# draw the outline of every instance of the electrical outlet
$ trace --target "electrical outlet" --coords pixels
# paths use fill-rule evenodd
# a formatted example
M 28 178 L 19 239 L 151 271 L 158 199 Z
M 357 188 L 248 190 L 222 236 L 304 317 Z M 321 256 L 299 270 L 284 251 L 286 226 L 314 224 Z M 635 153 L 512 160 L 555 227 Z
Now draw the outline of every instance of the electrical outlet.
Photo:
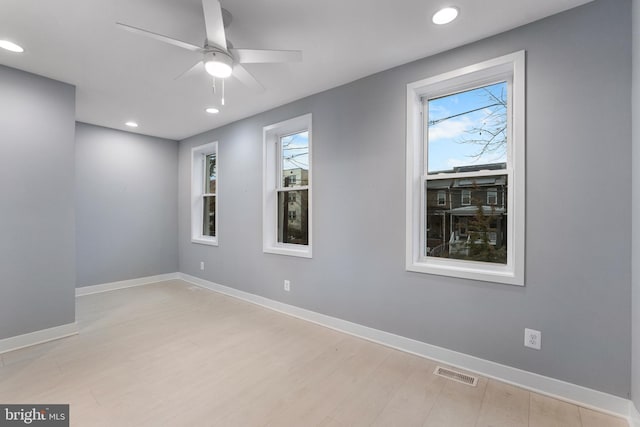
M 203 261 L 201 261 L 200 264 L 200 270 L 204 271 L 205 267 L 205 265 Z
M 541 348 L 541 332 L 536 330 L 525 328 L 524 339 L 524 346 L 538 350 L 542 349 Z
M 284 290 L 288 292 L 290 291 L 290 281 L 288 280 L 284 280 Z

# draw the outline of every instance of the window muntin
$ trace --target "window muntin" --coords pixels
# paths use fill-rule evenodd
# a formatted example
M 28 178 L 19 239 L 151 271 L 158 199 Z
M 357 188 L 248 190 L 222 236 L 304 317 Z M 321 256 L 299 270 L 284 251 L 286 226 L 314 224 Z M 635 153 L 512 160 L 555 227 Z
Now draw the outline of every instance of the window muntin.
M 525 52 L 522 51 L 407 84 L 407 177 L 406 268 L 410 271 L 520 285 L 524 285 L 524 191 L 525 169 L 524 155 L 525 87 Z M 466 236 L 467 248 L 473 253 L 481 241 L 485 249 L 502 245 L 506 252 L 506 260 L 485 256 L 482 260 L 460 259 L 442 255 L 444 244 L 456 237 Z M 475 215 L 504 210 L 500 225 L 491 214 L 481 230 L 473 217 L 457 215 L 456 222 L 450 223 L 447 215 L 453 215 L 459 207 L 473 210 Z M 488 109 L 477 100 L 475 108 L 463 98 L 479 93 L 489 96 L 489 92 L 498 98 L 506 114 L 501 117 L 495 111 L 497 104 Z M 494 144 L 474 146 L 485 150 L 468 153 L 480 135 L 498 138 L 501 133 L 507 136 L 502 151 Z M 485 114 L 484 123 L 468 128 L 473 114 Z M 466 130 L 464 140 L 445 141 L 446 135 Z M 447 206 L 438 205 L 438 191 L 446 191 Z M 462 206 L 462 189 L 466 186 L 470 194 L 467 199 L 468 205 Z M 505 185 L 482 182 L 492 176 L 498 177 Z M 454 188 L 444 182 L 459 179 L 459 188 Z M 436 126 L 429 141 L 429 124 Z M 496 188 L 498 194 L 488 193 L 488 188 Z M 461 151 L 458 145 L 467 146 L 467 152 Z M 459 107 L 457 111 L 452 108 L 457 100 Z M 495 127 L 506 120 L 503 128 Z M 463 179 L 471 183 L 462 185 Z M 451 107 L 448 112 L 441 107 Z
M 192 148 L 192 180 L 191 184 L 192 192 L 191 226 L 192 230 L 191 240 L 195 243 L 214 245 L 218 245 L 218 217 L 217 213 L 218 205 L 218 163 L 217 142 L 211 143 Z

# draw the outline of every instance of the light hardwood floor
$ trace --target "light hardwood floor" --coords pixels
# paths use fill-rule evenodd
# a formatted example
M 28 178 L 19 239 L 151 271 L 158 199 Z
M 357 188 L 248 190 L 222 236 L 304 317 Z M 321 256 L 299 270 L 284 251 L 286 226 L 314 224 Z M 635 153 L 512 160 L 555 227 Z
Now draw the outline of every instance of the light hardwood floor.
M 77 298 L 77 316 L 80 335 L 0 355 L 0 403 L 70 403 L 72 426 L 289 426 L 501 426 L 624 427 L 625 421 L 481 377 L 477 386 L 472 387 L 434 376 L 434 362 L 344 334 L 178 281 L 172 281 Z

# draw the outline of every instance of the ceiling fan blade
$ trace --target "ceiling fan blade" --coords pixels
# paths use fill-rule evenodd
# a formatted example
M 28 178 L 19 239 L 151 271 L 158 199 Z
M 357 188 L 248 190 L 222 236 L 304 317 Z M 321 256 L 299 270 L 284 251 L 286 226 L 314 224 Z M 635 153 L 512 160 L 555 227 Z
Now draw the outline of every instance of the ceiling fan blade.
M 149 31 L 121 23 L 115 23 L 120 27 L 135 34 L 141 35 L 160 41 L 195 52 L 201 53 L 205 52 L 203 48 L 191 44 Z
M 176 80 L 193 75 L 197 74 L 204 71 L 204 65 L 202 61 L 203 60 L 198 60 L 192 67 L 188 69 L 184 72 L 176 77 L 174 80 Z
M 237 61 L 240 63 L 270 63 L 293 62 L 298 62 L 302 61 L 302 51 L 292 50 L 270 50 L 248 49 L 234 49 L 229 50 Z
M 264 93 L 265 89 L 243 66 L 239 65 L 235 65 L 233 69 L 233 76 L 246 86 L 255 91 Z
M 225 34 L 222 10 L 219 0 L 202 0 L 206 30 L 207 39 L 209 43 L 221 48 L 226 51 L 227 47 L 227 43 Z

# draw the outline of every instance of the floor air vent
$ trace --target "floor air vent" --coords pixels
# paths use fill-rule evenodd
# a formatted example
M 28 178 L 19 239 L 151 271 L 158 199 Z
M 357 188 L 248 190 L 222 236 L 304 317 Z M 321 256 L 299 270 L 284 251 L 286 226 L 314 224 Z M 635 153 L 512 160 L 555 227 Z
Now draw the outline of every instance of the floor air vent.
M 472 386 L 476 386 L 478 381 L 478 377 L 473 376 L 459 372 L 449 369 L 437 366 L 434 372 L 435 375 L 443 377 L 465 384 Z

